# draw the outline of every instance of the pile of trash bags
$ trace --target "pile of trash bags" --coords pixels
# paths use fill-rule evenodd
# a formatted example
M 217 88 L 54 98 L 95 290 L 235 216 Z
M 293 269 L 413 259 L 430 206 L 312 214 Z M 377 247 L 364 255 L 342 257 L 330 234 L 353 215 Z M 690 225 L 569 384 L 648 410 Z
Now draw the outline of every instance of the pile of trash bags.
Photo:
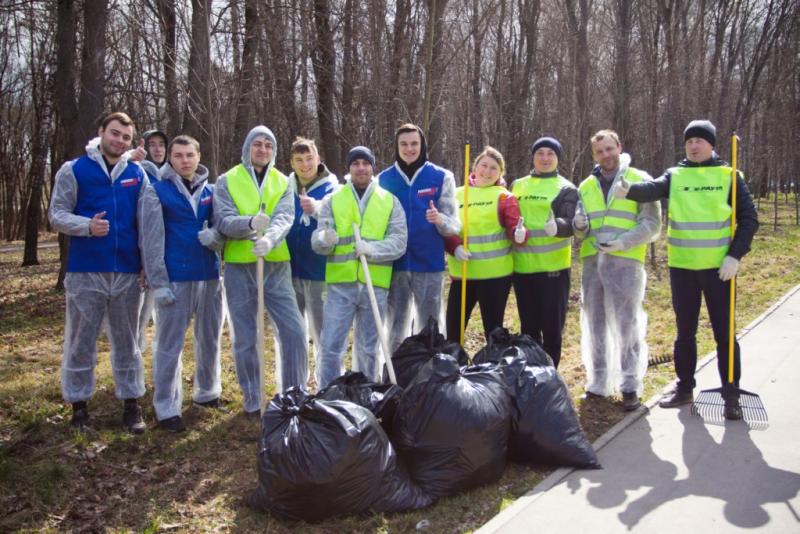
M 486 347 L 476 354 L 472 364 L 461 346 L 445 341 L 433 319 L 422 332 L 405 340 L 391 357 L 399 385 L 371 383 L 360 373 L 347 372 L 314 396 L 294 387 L 274 397 L 263 415 L 258 460 L 259 486 L 247 497 L 247 505 L 292 520 L 318 521 L 336 515 L 406 511 L 427 507 L 439 498 L 499 480 L 508 460 L 530 464 L 601 468 L 593 449 L 582 430 L 568 391 L 547 353 L 527 335 L 513 335 L 501 328 L 491 333 Z

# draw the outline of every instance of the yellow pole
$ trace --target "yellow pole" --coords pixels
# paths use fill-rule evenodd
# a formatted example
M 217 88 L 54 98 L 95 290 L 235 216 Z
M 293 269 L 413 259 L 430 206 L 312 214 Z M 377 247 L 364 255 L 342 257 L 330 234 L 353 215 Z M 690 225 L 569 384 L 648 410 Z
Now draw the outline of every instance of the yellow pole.
M 735 334 L 734 330 L 735 306 L 735 297 L 736 277 L 731 278 L 730 291 L 729 322 L 729 335 L 728 339 L 729 343 L 728 352 L 728 382 L 733 385 L 734 379 L 734 342 Z M 731 205 L 732 209 L 731 218 L 731 243 L 735 235 L 736 219 L 737 176 L 738 137 L 735 133 L 732 137 L 732 156 L 731 161 L 732 165 L 731 192 Z
M 468 141 L 465 145 L 464 174 L 464 191 L 462 219 L 463 248 L 468 251 L 468 204 L 469 182 L 470 152 L 470 145 Z M 466 310 L 466 295 L 467 273 L 467 260 L 462 262 L 461 306 L 460 343 L 463 347 L 465 340 Z

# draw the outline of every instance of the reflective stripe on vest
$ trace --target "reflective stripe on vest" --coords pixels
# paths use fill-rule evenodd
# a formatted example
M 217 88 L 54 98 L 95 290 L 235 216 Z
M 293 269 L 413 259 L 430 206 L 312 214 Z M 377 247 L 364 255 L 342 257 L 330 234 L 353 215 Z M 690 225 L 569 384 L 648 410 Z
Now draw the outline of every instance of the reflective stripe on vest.
M 331 207 L 336 231 L 339 238 L 332 255 L 327 256 L 325 279 L 327 283 L 346 283 L 359 281 L 365 284 L 365 279 L 361 264 L 355 253 L 355 240 L 352 225 L 355 221 L 359 226 L 362 239 L 366 241 L 379 241 L 384 238 L 393 207 L 393 195 L 375 183 L 369 198 L 362 218 L 358 201 L 351 186 L 343 187 L 331 197 Z M 372 282 L 376 287 L 389 288 L 391 281 L 393 262 L 369 262 L 368 266 Z
M 671 174 L 668 212 L 669 216 L 668 234 L 668 266 L 694 270 L 718 268 L 728 251 L 731 231 L 730 225 L 731 207 L 728 203 L 732 176 L 732 168 L 725 166 L 715 167 L 678 167 L 670 169 Z
M 497 185 L 487 187 L 470 187 L 467 226 L 468 238 L 467 247 L 471 255 L 467 265 L 467 279 L 491 279 L 510 275 L 513 271 L 513 259 L 511 255 L 511 244 L 499 222 L 498 209 L 500 196 L 509 192 L 504 188 Z M 451 276 L 458 279 L 462 278 L 462 262 L 453 256 L 448 254 L 448 268 Z M 463 213 L 464 201 L 464 188 L 459 186 L 456 190 L 456 198 L 459 208 L 459 214 Z
M 603 196 L 601 184 L 596 176 L 591 175 L 582 182 L 579 187 L 580 198 L 589 219 L 590 228 L 586 238 L 582 242 L 580 252 L 581 258 L 589 257 L 597 254 L 596 244 L 598 235 L 603 235 L 605 240 L 613 239 L 635 227 L 637 223 L 638 205 L 635 201 L 617 198 L 612 196 L 611 203 L 606 210 L 606 200 Z M 641 244 L 624 251 L 612 252 L 613 256 L 629 258 L 644 263 L 646 252 L 646 244 Z M 623 176 L 631 183 L 637 183 L 643 181 L 644 173 L 636 169 L 628 168 Z
M 564 187 L 568 187 L 572 184 L 560 175 L 551 177 L 525 177 L 515 180 L 512 186 L 512 191 L 519 201 L 520 213 L 529 232 L 529 237 L 525 246 L 514 248 L 513 258 L 514 262 L 514 272 L 521 273 L 554 272 L 569 268 L 571 264 L 571 238 L 549 237 L 543 229 L 550 213 L 553 201 Z
M 279 201 L 288 187 L 288 178 L 273 166 L 265 177 L 261 194 L 247 168 L 240 164 L 225 173 L 228 192 L 236 205 L 241 215 L 257 215 L 261 203 L 265 203 L 265 211 L 267 215 L 272 215 Z M 252 252 L 254 242 L 249 239 L 233 240 L 226 240 L 224 251 L 224 260 L 229 263 L 255 263 L 256 257 Z M 265 260 L 274 262 L 289 261 L 290 255 L 285 239 L 272 248 Z

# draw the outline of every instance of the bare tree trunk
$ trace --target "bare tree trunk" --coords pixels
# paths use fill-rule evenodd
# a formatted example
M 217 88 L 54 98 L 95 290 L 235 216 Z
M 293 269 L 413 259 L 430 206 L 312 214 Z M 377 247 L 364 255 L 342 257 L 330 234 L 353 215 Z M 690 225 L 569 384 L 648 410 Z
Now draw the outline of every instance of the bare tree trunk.
M 630 60 L 630 44 L 632 28 L 632 0 L 617 0 L 615 14 L 616 20 L 615 43 L 615 77 L 612 85 L 614 102 L 614 126 L 620 137 L 630 150 L 635 153 L 636 141 L 634 136 L 629 135 L 629 128 L 631 111 L 630 106 L 631 95 L 630 90 L 629 68 Z
M 168 119 L 167 132 L 169 136 L 174 136 L 179 132 L 181 123 L 177 83 L 176 66 L 177 43 L 176 38 L 176 23 L 175 0 L 157 0 L 158 5 L 159 21 L 162 36 L 164 72 L 164 85 L 166 112 Z
M 577 154 L 571 173 L 580 176 L 587 174 L 589 169 L 587 164 L 586 149 L 590 132 L 588 100 L 590 73 L 590 56 L 588 44 L 588 24 L 591 7 L 591 0 L 578 0 L 578 10 L 576 11 L 575 0 L 566 0 L 568 22 L 573 36 L 575 95 L 576 114 L 573 128 L 576 135 L 574 141 L 577 146 L 573 148 L 572 152 Z
M 255 58 L 258 46 L 259 33 L 258 28 L 258 2 L 254 0 L 245 0 L 245 35 L 238 86 L 239 90 L 239 95 L 234 126 L 234 136 L 236 140 L 243 141 L 247 133 L 257 119 L 254 113 L 252 94 L 254 94 L 256 80 L 254 75 L 255 65 Z
M 343 19 L 344 18 L 343 68 L 342 94 L 341 101 L 341 153 L 347 153 L 356 136 L 353 113 L 353 102 L 354 86 L 353 69 L 357 59 L 354 41 L 358 36 L 354 34 L 355 28 L 353 22 L 354 0 L 345 0 Z M 349 170 L 343 168 L 342 176 Z
M 424 100 L 424 111 L 423 128 L 427 135 L 428 149 L 431 159 L 439 159 L 442 153 L 441 141 L 443 136 L 441 112 L 438 108 L 442 98 L 442 82 L 445 70 L 441 60 L 444 50 L 443 29 L 444 13 L 447 6 L 448 0 L 426 0 L 429 18 L 426 37 L 426 80 Z
M 217 177 L 216 159 L 214 154 L 210 115 L 211 103 L 210 89 L 211 79 L 210 44 L 210 7 L 209 0 L 192 0 L 192 29 L 188 76 L 188 87 L 183 127 L 183 132 L 196 138 L 200 144 L 204 157 L 204 163 L 209 169 L 211 177 Z
M 295 80 L 289 67 L 287 53 L 284 42 L 285 37 L 282 31 L 284 16 L 276 10 L 275 0 L 271 0 L 265 3 L 266 16 L 262 20 L 267 36 L 275 71 L 281 74 L 276 77 L 277 97 L 283 114 L 287 123 L 287 128 L 289 135 L 289 143 L 297 135 L 300 130 L 297 108 L 294 95 Z
M 313 56 L 313 65 L 317 89 L 317 114 L 324 159 L 332 168 L 340 169 L 342 165 L 336 130 L 334 103 L 335 88 L 336 56 L 333 39 L 333 34 L 330 23 L 330 7 L 327 0 L 314 0 L 314 19 L 316 31 L 316 43 Z
M 89 140 L 95 136 L 98 126 L 97 122 L 104 108 L 105 96 L 105 76 L 106 42 L 105 35 L 107 23 L 107 0 L 99 0 L 84 2 L 84 41 L 82 51 L 80 89 L 80 95 L 78 103 L 78 112 L 79 116 L 77 140 L 81 143 L 81 147 Z

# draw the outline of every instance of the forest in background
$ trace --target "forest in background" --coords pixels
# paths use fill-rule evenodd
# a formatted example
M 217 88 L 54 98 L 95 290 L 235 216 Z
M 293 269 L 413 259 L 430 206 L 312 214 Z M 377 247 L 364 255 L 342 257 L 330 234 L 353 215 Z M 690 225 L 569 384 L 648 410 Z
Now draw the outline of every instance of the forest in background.
M 708 118 L 717 125 L 717 152 L 729 159 L 731 133 L 741 136 L 739 161 L 756 196 L 776 191 L 797 202 L 796 179 L 800 164 L 800 4 L 795 0 L 461 0 L 229 0 L 5 0 L 0 3 L 0 238 L 26 241 L 23 264 L 35 264 L 38 234 L 47 227 L 46 212 L 54 175 L 62 163 L 81 154 L 87 141 L 96 134 L 98 116 L 109 110 L 124 110 L 134 118 L 139 132 L 158 126 L 171 136 L 185 132 L 200 140 L 204 162 L 215 176 L 239 161 L 244 134 L 255 124 L 267 124 L 278 136 L 278 167 L 288 173 L 288 146 L 297 134 L 315 138 L 330 169 L 341 177 L 345 153 L 356 143 L 372 147 L 381 168 L 394 158 L 393 132 L 401 122 L 416 122 L 426 131 L 431 159 L 463 176 L 463 144 L 469 140 L 474 150 L 490 143 L 506 155 L 509 179 L 529 172 L 531 141 L 542 135 L 555 135 L 565 146 L 559 172 L 577 183 L 592 169 L 589 136 L 599 128 L 616 128 L 636 165 L 656 176 L 683 157 L 683 130 L 689 119 Z

